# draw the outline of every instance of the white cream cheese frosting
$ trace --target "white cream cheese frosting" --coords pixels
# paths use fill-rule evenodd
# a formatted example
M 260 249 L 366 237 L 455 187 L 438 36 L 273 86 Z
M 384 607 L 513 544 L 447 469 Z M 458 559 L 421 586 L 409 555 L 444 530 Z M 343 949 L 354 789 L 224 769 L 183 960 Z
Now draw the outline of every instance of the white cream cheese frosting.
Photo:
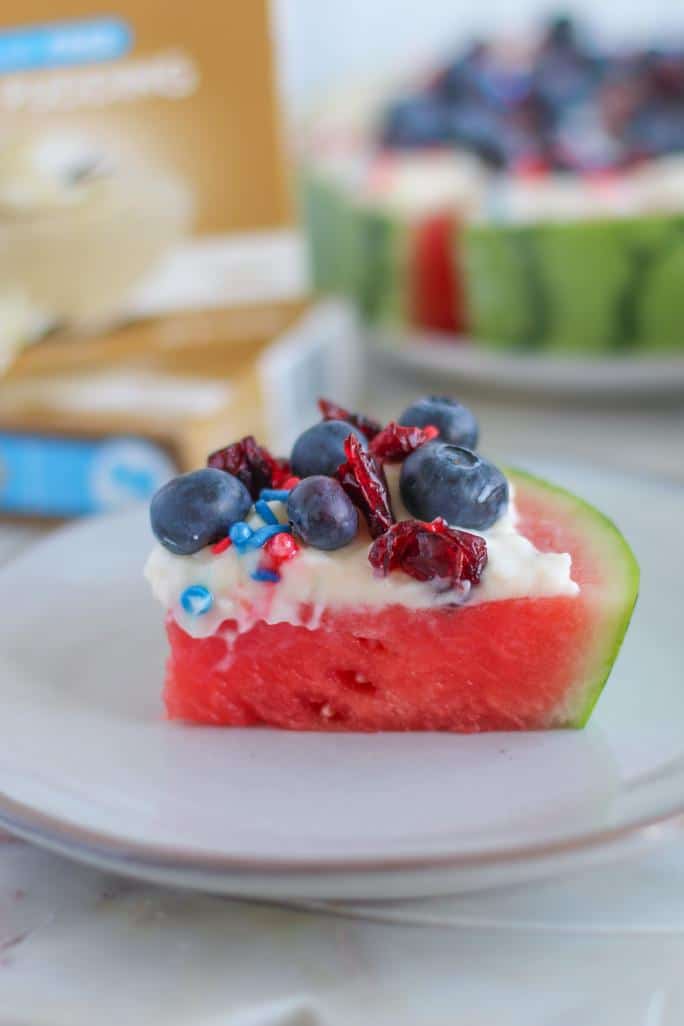
M 580 589 L 571 577 L 571 556 L 567 553 L 542 553 L 518 531 L 514 493 L 506 513 L 487 531 L 481 532 L 487 541 L 488 561 L 479 584 L 471 588 L 436 592 L 430 582 L 420 582 L 397 570 L 385 577 L 376 575 L 367 558 L 371 540 L 360 516 L 360 530 L 354 542 L 331 553 L 303 545 L 298 555 L 280 568 L 281 579 L 276 585 L 253 580 L 251 576 L 259 563 L 260 549 L 240 556 L 233 546 L 217 556 L 208 547 L 191 556 L 175 556 L 159 544 L 152 550 L 144 571 L 156 598 L 170 611 L 180 625 L 191 637 L 210 637 L 225 619 L 235 621 L 237 633 L 249 630 L 259 619 L 271 624 L 285 622 L 315 628 L 324 610 L 364 606 L 374 608 L 395 604 L 417 609 L 464 603 L 475 604 L 513 598 L 576 595 Z M 181 607 L 180 596 L 190 585 L 202 585 L 214 596 L 212 608 L 201 616 L 189 614 Z M 396 518 L 409 517 L 398 497 L 398 467 L 386 467 Z M 276 502 L 268 504 L 281 522 L 287 521 L 284 503 Z M 247 522 L 260 527 L 261 520 L 253 513 Z

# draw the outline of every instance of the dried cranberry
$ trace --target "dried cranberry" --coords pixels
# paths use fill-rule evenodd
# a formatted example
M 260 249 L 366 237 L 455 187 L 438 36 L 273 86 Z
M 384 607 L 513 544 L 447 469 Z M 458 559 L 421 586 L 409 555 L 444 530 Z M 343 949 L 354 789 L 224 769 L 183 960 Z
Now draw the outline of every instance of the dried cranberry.
M 288 460 L 273 457 L 269 455 L 273 463 L 272 470 L 272 482 L 270 487 L 277 489 L 290 488 L 294 486 L 288 482 L 292 481 L 290 464 Z
M 420 446 L 438 437 L 439 429 L 433 425 L 422 427 L 401 425 L 392 421 L 371 441 L 370 450 L 374 456 L 383 461 L 395 461 L 403 459 Z
M 323 420 L 339 420 L 347 422 L 358 428 L 369 440 L 373 439 L 382 429 L 380 424 L 362 414 L 354 413 L 347 410 L 343 407 L 331 401 L 324 398 L 319 398 L 318 404 Z
M 290 469 L 287 463 L 272 456 L 265 447 L 258 445 L 253 436 L 249 435 L 234 443 L 211 454 L 206 465 L 234 474 L 245 486 L 253 499 L 257 498 L 263 488 L 278 487 L 290 474 Z
M 391 507 L 389 491 L 382 467 L 371 453 L 362 449 L 359 439 L 351 434 L 345 439 L 344 446 L 347 461 L 338 468 L 337 477 L 354 504 L 360 509 L 366 520 L 372 537 L 377 538 L 389 529 L 395 520 Z
M 487 561 L 487 545 L 483 538 L 465 531 L 450 528 L 443 519 L 438 518 L 430 523 L 413 520 L 403 521 L 395 524 L 374 541 L 369 552 L 369 560 L 372 566 L 384 576 L 395 570 L 400 570 L 420 581 L 434 580 L 446 587 L 453 587 L 464 582 L 478 584 Z

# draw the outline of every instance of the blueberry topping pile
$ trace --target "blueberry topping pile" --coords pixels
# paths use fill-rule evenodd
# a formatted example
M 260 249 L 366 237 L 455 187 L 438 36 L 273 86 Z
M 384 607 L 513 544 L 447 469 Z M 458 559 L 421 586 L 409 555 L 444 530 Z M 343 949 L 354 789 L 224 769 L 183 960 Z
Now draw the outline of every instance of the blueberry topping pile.
M 358 511 L 338 481 L 331 477 L 320 475 L 305 478 L 290 494 L 287 503 L 288 520 L 294 535 L 306 544 L 322 550 L 334 550 L 345 546 L 356 536 L 358 529 Z
M 476 530 L 485 530 L 493 525 L 506 510 L 508 503 L 508 484 L 502 472 L 487 460 L 472 451 L 439 440 L 426 444 L 407 457 L 402 466 L 400 478 L 400 491 L 403 502 L 412 515 L 423 521 L 429 521 L 441 516 L 449 523 Z
M 435 396 L 428 396 L 418 400 L 403 411 L 398 421 L 400 425 L 409 425 L 423 428 L 432 425 L 438 429 L 440 440 L 471 449 L 476 449 L 479 434 L 477 421 L 470 410 L 452 398 Z
M 647 49 L 602 50 L 588 42 L 569 17 L 555 17 L 527 52 L 502 49 L 500 42 L 476 42 L 432 74 L 423 87 L 390 103 L 380 117 L 379 140 L 384 147 L 395 149 L 453 147 L 469 149 L 491 166 L 538 173 L 548 171 L 592 173 L 629 167 L 641 161 L 684 151 L 684 49 L 681 41 Z
M 362 447 L 366 449 L 367 441 L 363 433 L 351 423 L 339 420 L 327 420 L 314 425 L 306 430 L 297 438 L 292 451 L 291 465 L 293 473 L 302 478 L 314 475 L 334 476 L 339 466 L 345 461 L 344 441 L 351 434 L 355 435 Z
M 285 565 L 298 557 L 302 545 L 332 552 L 349 544 L 358 536 L 361 513 L 373 540 L 368 558 L 376 573 L 386 574 L 399 570 L 438 589 L 462 587 L 463 593 L 479 581 L 487 560 L 487 541 L 462 529 L 487 530 L 505 513 L 508 502 L 508 484 L 500 470 L 474 451 L 478 436 L 478 423 L 469 409 L 450 397 L 427 396 L 415 402 L 386 427 L 326 400 L 319 401 L 323 419 L 302 433 L 295 442 L 289 461 L 275 458 L 250 435 L 210 455 L 208 468 L 179 476 L 162 487 L 151 503 L 151 527 L 159 542 L 175 555 L 191 555 L 210 545 L 213 557 L 230 551 L 233 558 L 247 559 L 250 578 L 265 585 L 278 583 Z M 402 501 L 414 519 L 396 522 L 384 467 L 391 462 L 402 462 L 399 480 Z M 190 585 L 179 599 L 182 609 L 197 616 L 211 609 L 213 598 L 203 583 Z
M 178 555 L 190 555 L 218 541 L 227 535 L 232 525 L 245 517 L 253 503 L 246 488 L 236 477 L 213 468 L 207 468 L 179 476 L 166 483 L 153 497 L 150 509 L 150 517 L 152 530 L 157 539 L 171 552 Z

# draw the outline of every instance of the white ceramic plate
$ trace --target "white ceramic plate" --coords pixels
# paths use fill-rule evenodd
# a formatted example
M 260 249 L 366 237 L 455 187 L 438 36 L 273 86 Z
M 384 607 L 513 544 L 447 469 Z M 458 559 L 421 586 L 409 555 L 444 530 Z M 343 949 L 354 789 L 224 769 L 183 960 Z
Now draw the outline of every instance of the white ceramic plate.
M 164 722 L 159 697 L 165 651 L 161 611 L 148 594 L 140 572 L 149 543 L 144 510 L 71 526 L 36 545 L 0 573 L 3 615 L 0 621 L 0 824 L 35 842 L 82 860 L 149 879 L 229 893 L 278 898 L 395 898 L 461 891 L 530 879 L 615 856 L 681 825 L 684 814 L 684 718 L 682 594 L 684 575 L 684 494 L 681 490 L 605 472 L 557 468 L 552 477 L 591 499 L 620 521 L 643 566 L 643 587 L 637 613 L 613 676 L 587 731 L 462 737 L 450 735 L 316 735 L 269 731 L 191 728 Z
M 407 337 L 400 346 L 394 337 L 377 331 L 371 335 L 371 344 L 380 357 L 392 365 L 437 376 L 442 380 L 512 394 L 545 394 L 571 399 L 602 398 L 613 399 L 681 397 L 684 392 L 684 355 L 659 355 L 573 356 L 539 353 L 505 353 L 479 346 L 469 339 L 426 334 Z

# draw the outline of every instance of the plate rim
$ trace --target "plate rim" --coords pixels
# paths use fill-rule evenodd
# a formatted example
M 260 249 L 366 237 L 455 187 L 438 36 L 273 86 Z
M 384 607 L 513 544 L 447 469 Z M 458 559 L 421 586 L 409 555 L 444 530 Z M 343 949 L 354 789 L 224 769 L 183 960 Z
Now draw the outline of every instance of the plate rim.
M 485 346 L 466 334 L 454 335 L 424 331 L 399 333 L 400 345 L 396 344 L 397 334 L 384 329 L 371 327 L 366 329 L 370 352 L 378 359 L 396 368 L 409 369 L 427 374 L 444 373 L 467 384 L 509 394 L 528 394 L 545 393 L 551 396 L 625 399 L 637 395 L 650 398 L 681 397 L 684 392 L 684 348 L 681 352 L 597 353 L 558 353 L 508 350 Z M 547 375 L 554 370 L 553 380 Z
M 652 841 L 684 833 L 684 798 L 659 813 L 644 816 L 628 824 L 609 828 L 599 832 L 582 833 L 532 845 L 518 845 L 507 849 L 472 851 L 456 854 L 406 855 L 393 857 L 347 856 L 343 858 L 319 857 L 311 861 L 304 857 L 270 857 L 196 852 L 127 839 L 75 824 L 16 801 L 0 790 L 0 826 L 13 835 L 76 858 L 81 857 L 94 864 L 117 865 L 123 870 L 159 871 L 166 874 L 189 874 L 203 878 L 219 879 L 228 875 L 247 877 L 263 876 L 316 877 L 343 875 L 382 875 L 390 873 L 424 874 L 433 871 L 446 872 L 450 871 L 505 868 L 514 865 L 541 864 L 548 860 L 609 849 L 629 840 Z

